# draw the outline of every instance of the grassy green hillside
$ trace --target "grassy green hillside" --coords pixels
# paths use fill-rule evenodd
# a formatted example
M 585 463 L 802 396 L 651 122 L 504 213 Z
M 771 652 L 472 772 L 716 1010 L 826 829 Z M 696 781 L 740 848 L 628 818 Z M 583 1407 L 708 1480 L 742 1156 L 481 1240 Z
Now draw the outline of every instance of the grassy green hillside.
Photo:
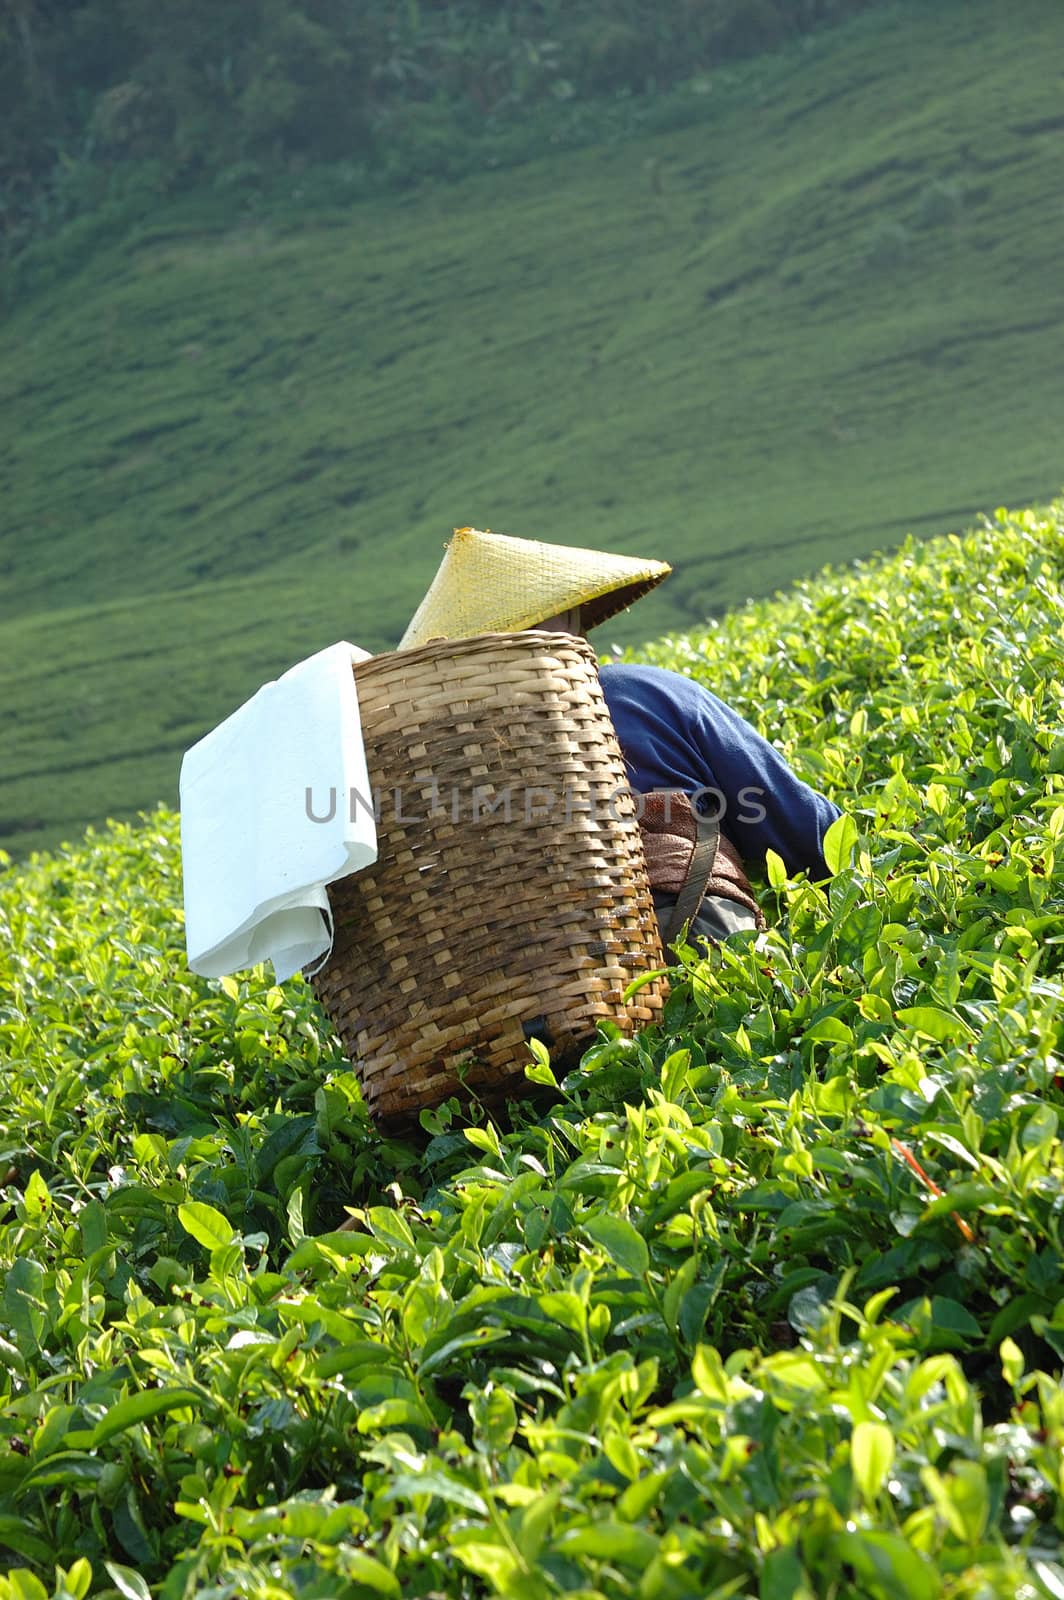
M 0 1600 L 372 1600 L 557 1600 L 997 1600 L 1054 1600 L 1064 1589 L 1064 1252 L 1061 1239 L 1064 975 L 1064 754 L 1057 673 L 1064 612 L 1064 502 L 796 588 L 652 652 L 725 692 L 847 808 L 829 843 L 830 884 L 788 881 L 777 861 L 760 891 L 770 926 L 705 952 L 681 948 L 664 1020 L 632 1042 L 603 1035 L 552 1098 L 518 1106 L 511 1127 L 443 1108 L 413 1141 L 383 1140 L 367 1122 L 355 1076 L 301 977 L 277 989 L 261 968 L 217 984 L 184 969 L 175 816 L 165 813 L 0 875 Z
M 16 303 L 4 327 L 0 395 L 9 422 L 0 449 L 5 536 L 0 581 L 0 838 L 18 851 L 174 795 L 181 750 L 277 670 L 340 636 L 380 649 L 394 642 L 435 566 L 449 529 L 460 522 L 667 557 L 678 575 L 601 641 L 654 637 L 809 571 L 919 533 L 965 524 L 978 509 L 1050 495 L 1064 478 L 1059 426 L 1064 345 L 1059 87 L 1051 70 L 1064 36 L 1056 3 L 897 5 L 676 91 L 655 114 L 684 127 L 552 154 L 516 169 L 345 206 L 341 174 L 298 176 L 268 203 L 230 191 L 152 208 L 140 224 Z

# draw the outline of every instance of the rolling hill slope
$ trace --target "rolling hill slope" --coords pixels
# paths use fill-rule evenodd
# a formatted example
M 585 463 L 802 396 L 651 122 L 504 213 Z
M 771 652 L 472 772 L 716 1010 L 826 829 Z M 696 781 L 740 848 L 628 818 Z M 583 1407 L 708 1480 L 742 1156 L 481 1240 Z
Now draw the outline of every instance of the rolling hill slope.
M 175 795 L 180 751 L 270 675 L 338 636 L 378 649 L 393 644 L 436 565 L 449 529 L 459 522 L 666 557 L 677 576 L 599 643 L 652 637 L 833 561 L 969 521 L 980 510 L 1049 496 L 1064 480 L 1060 424 L 1064 359 L 1064 213 L 1058 196 L 1064 133 L 1056 71 L 1064 23 L 1058 6 L 1026 0 L 1009 11 L 975 0 L 934 9 L 902 3 L 688 88 L 667 114 L 691 125 L 562 154 L 402 196 L 325 209 L 297 192 L 249 217 L 207 195 L 200 207 L 160 208 L 69 276 L 16 305 L 3 334 L 1 472 L 5 532 L 0 574 L 0 840 L 18 852 Z

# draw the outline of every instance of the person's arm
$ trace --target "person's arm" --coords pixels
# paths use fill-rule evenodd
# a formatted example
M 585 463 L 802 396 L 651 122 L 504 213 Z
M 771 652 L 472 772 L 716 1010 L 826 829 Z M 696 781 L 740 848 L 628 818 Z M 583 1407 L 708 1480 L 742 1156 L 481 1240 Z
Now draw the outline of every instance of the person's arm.
M 782 755 L 730 706 L 697 684 L 691 686 L 700 690 L 696 732 L 708 768 L 714 772 L 726 806 L 720 824 L 745 859 L 762 861 L 768 848 L 778 853 L 790 874 L 804 869 L 815 879 L 830 875 L 823 855 L 823 835 L 840 814 L 838 807 L 797 776 Z
M 635 788 L 680 788 L 689 793 L 717 790 L 722 800 L 705 793 L 702 809 L 711 814 L 723 805 L 722 828 L 746 860 L 761 861 L 769 848 L 779 854 L 790 874 L 805 869 L 815 878 L 828 875 L 822 848 L 823 835 L 839 814 L 837 807 L 797 777 L 782 755 L 731 707 L 696 682 L 670 670 L 640 665 L 612 664 L 600 669 L 603 688 Z

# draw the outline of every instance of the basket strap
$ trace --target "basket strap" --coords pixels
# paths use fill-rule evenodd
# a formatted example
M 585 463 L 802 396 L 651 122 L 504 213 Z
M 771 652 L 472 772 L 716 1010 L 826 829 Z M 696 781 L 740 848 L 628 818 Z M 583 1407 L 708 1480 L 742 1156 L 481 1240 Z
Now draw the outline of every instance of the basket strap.
M 661 941 L 666 946 L 670 945 L 697 912 L 705 893 L 716 859 L 720 836 L 719 821 L 694 813 L 697 821 L 697 833 L 684 884 L 677 898 Z

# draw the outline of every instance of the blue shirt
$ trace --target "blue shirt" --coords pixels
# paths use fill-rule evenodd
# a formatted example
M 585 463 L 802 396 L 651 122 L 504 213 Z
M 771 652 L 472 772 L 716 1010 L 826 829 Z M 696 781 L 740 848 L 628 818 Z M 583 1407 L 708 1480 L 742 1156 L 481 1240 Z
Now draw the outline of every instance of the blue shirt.
M 656 789 L 680 789 L 692 796 L 700 811 L 719 819 L 722 830 L 746 859 L 761 861 L 769 848 L 782 858 L 789 874 L 805 869 L 815 880 L 829 875 L 821 848 L 825 831 L 841 813 L 832 803 L 799 779 L 781 755 L 737 712 L 699 684 L 673 671 L 652 666 L 617 663 L 600 668 L 602 687 L 625 760 L 632 789 L 644 793 Z

